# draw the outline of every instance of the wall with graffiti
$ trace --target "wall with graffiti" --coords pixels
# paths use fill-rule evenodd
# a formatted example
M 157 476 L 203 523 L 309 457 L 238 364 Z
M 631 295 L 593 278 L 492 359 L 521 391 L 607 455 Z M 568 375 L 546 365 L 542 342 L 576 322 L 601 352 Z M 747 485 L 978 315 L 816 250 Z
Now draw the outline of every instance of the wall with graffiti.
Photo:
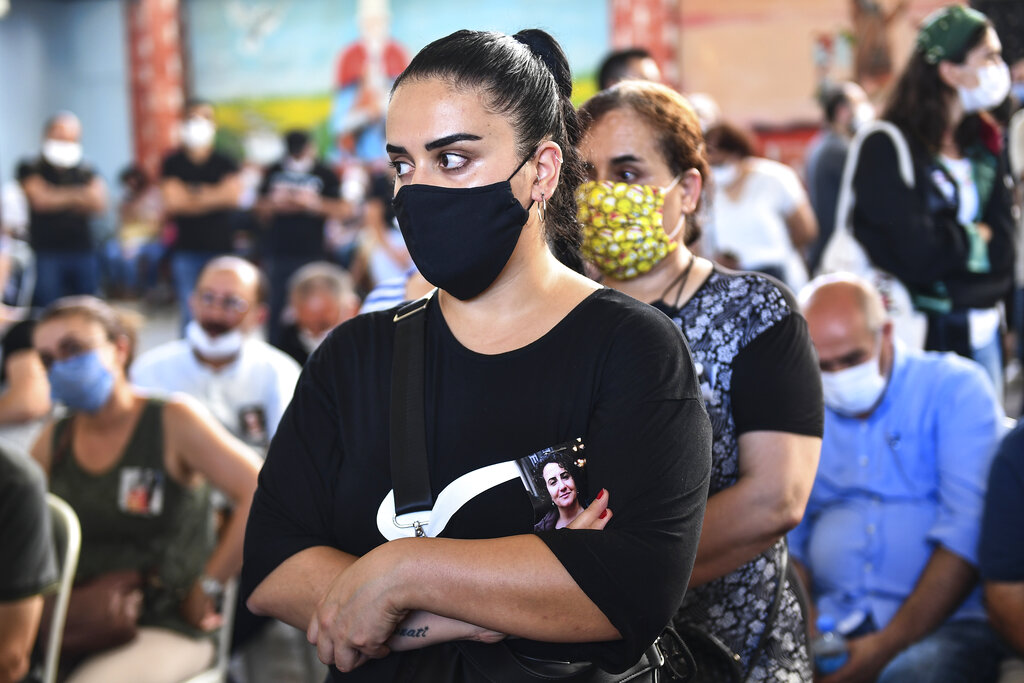
M 447 0 L 441 12 L 434 2 L 406 0 L 188 0 L 184 18 L 189 47 L 189 75 L 193 95 L 214 102 L 225 146 L 258 162 L 279 153 L 279 132 L 297 127 L 313 131 L 321 149 L 334 162 L 353 157 L 365 160 L 383 157 L 382 118 L 390 85 L 415 52 L 431 41 L 462 27 L 510 32 L 538 25 L 555 35 L 565 49 L 577 80 L 576 95 L 580 100 L 593 92 L 596 67 L 609 47 L 610 22 L 607 3 L 588 0 L 524 0 L 514 3 L 482 3 L 471 0 Z

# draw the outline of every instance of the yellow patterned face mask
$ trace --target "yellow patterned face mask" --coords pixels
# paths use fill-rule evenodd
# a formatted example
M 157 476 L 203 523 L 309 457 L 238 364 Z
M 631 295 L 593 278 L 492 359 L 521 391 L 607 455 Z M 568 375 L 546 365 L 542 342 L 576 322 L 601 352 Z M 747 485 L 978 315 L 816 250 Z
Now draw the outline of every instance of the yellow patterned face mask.
M 663 228 L 662 210 L 665 196 L 679 181 L 678 176 L 666 187 L 622 183 L 589 181 L 580 185 L 577 191 L 578 218 L 583 228 L 582 252 L 584 257 L 599 268 L 605 275 L 620 280 L 629 280 L 648 272 L 678 246 L 675 240 L 683 223 L 683 216 L 671 235 L 666 234 Z

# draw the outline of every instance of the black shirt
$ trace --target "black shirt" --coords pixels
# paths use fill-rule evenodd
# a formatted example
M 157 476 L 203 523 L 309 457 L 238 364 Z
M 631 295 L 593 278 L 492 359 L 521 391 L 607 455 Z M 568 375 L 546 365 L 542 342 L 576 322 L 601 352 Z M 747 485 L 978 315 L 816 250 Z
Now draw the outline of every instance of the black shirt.
M 178 229 L 176 248 L 188 251 L 232 252 L 234 230 L 233 211 L 229 209 L 220 209 L 201 214 L 171 215 Z M 214 150 L 202 164 L 195 164 L 182 149 L 170 154 L 162 163 L 161 178 L 176 178 L 189 187 L 217 184 L 239 170 L 237 163 L 229 157 Z
M 270 256 L 282 254 L 305 256 L 312 260 L 324 256 L 324 225 L 327 218 L 322 214 L 300 211 L 296 212 L 276 212 L 271 223 L 268 242 Z M 318 162 L 307 171 L 287 168 L 279 161 L 268 169 L 259 188 L 259 197 L 264 198 L 276 192 L 311 191 L 326 199 L 337 199 L 340 195 L 340 182 L 338 176 L 328 167 Z
M 90 251 L 93 246 L 89 214 L 70 210 L 48 211 L 39 211 L 30 205 L 30 219 L 29 242 L 35 251 Z M 18 166 L 17 177 L 19 182 L 23 182 L 31 176 L 38 175 L 49 184 L 59 187 L 84 187 L 89 185 L 96 175 L 92 168 L 84 164 L 69 168 L 59 168 L 52 165 L 44 159 L 40 158 L 35 160 L 23 162 Z
M 286 326 L 282 329 L 280 341 L 273 345 L 290 356 L 300 365 L 304 365 L 309 358 L 310 352 L 303 343 L 299 335 L 299 329 L 298 325 L 293 323 Z
M 1008 582 L 1017 583 L 1024 582 L 1024 527 L 1020 524 L 1024 516 L 1024 422 L 1019 422 L 1017 427 L 1004 438 L 992 463 L 988 481 L 979 546 L 979 571 L 984 581 Z
M 42 473 L 26 454 L 10 453 L 0 447 L 0 558 L 0 602 L 20 600 L 44 592 L 57 581 L 57 568 L 54 555 L 50 517 L 47 510 L 45 497 L 46 487 Z
M 897 152 L 891 137 L 875 131 L 864 139 L 853 180 L 854 202 L 852 219 L 854 236 L 864 247 L 873 265 L 895 276 L 906 286 L 918 305 L 921 297 L 947 299 L 954 310 L 993 307 L 1007 295 L 1013 284 L 1016 224 L 1012 214 L 1013 201 L 1004 158 L 977 144 L 964 151 L 972 160 L 987 161 L 986 182 L 991 188 L 987 201 L 983 198 L 979 221 L 988 225 L 993 234 L 985 247 L 989 267 L 983 272 L 970 272 L 967 265 L 972 250 L 965 228 L 958 221 L 959 201 L 954 180 L 914 136 L 904 135 L 911 155 L 915 182 L 913 187 L 907 187 L 900 175 Z
M 605 668 L 623 670 L 634 663 L 670 619 L 682 597 L 694 562 L 708 486 L 711 433 L 690 357 L 678 328 L 654 309 L 607 288 L 592 294 L 540 339 L 517 350 L 491 356 L 473 352 L 456 341 L 434 300 L 427 308 L 425 387 L 428 461 L 434 497 L 457 477 L 485 466 L 517 459 L 581 436 L 586 444 L 589 490 L 608 489 L 615 515 L 604 531 L 549 530 L 536 532 L 583 590 L 624 636 L 622 642 L 555 645 L 514 639 L 507 646 L 549 659 L 594 661 Z M 308 361 L 267 456 L 247 526 L 242 590 L 246 596 L 282 561 L 307 548 L 326 544 L 359 557 L 385 541 L 376 524 L 377 509 L 391 488 L 388 441 L 394 310 L 358 316 L 336 328 Z M 491 538 L 534 533 L 535 512 L 522 482 L 514 479 L 474 497 L 455 514 L 441 535 L 452 538 Z M 332 669 L 335 680 L 391 681 L 405 653 L 370 662 L 346 676 Z

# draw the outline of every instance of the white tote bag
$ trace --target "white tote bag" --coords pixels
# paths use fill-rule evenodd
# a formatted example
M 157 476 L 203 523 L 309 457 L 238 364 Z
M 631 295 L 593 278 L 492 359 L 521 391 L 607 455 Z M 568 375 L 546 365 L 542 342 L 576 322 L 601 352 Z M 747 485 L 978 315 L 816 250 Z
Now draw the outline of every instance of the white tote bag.
M 926 316 L 915 309 L 907 289 L 896 277 L 875 267 L 862 246 L 854 237 L 852 227 L 853 209 L 856 199 L 853 187 L 854 176 L 862 145 L 867 136 L 877 132 L 889 135 L 896 149 L 901 179 L 908 188 L 914 188 L 915 180 L 912 159 L 906 141 L 897 127 L 887 121 L 876 121 L 862 127 L 852 141 L 845 163 L 837 202 L 835 227 L 823 253 L 818 274 L 849 272 L 864 278 L 870 282 L 879 290 L 893 323 L 895 335 L 911 348 L 923 349 L 927 328 Z

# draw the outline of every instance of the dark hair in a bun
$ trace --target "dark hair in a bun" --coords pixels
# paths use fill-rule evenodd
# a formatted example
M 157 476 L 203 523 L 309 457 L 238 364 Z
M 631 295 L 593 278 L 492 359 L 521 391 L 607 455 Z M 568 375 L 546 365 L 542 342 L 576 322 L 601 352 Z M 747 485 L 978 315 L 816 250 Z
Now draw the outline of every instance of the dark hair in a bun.
M 554 253 L 564 263 L 582 273 L 582 261 L 579 253 L 580 235 L 575 198 L 576 187 L 586 179 L 583 162 L 577 147 L 583 133 L 579 120 L 571 101 L 572 79 L 567 57 L 553 37 L 540 29 L 528 29 L 511 36 L 496 32 L 461 30 L 431 43 L 421 50 L 394 83 L 393 92 L 405 81 L 432 78 L 445 80 L 455 87 L 478 89 L 484 96 L 486 109 L 508 119 L 517 135 L 517 150 L 522 157 L 530 155 L 543 140 L 550 139 L 560 146 L 563 158 L 560 181 L 553 195 L 547 199 L 546 236 Z

